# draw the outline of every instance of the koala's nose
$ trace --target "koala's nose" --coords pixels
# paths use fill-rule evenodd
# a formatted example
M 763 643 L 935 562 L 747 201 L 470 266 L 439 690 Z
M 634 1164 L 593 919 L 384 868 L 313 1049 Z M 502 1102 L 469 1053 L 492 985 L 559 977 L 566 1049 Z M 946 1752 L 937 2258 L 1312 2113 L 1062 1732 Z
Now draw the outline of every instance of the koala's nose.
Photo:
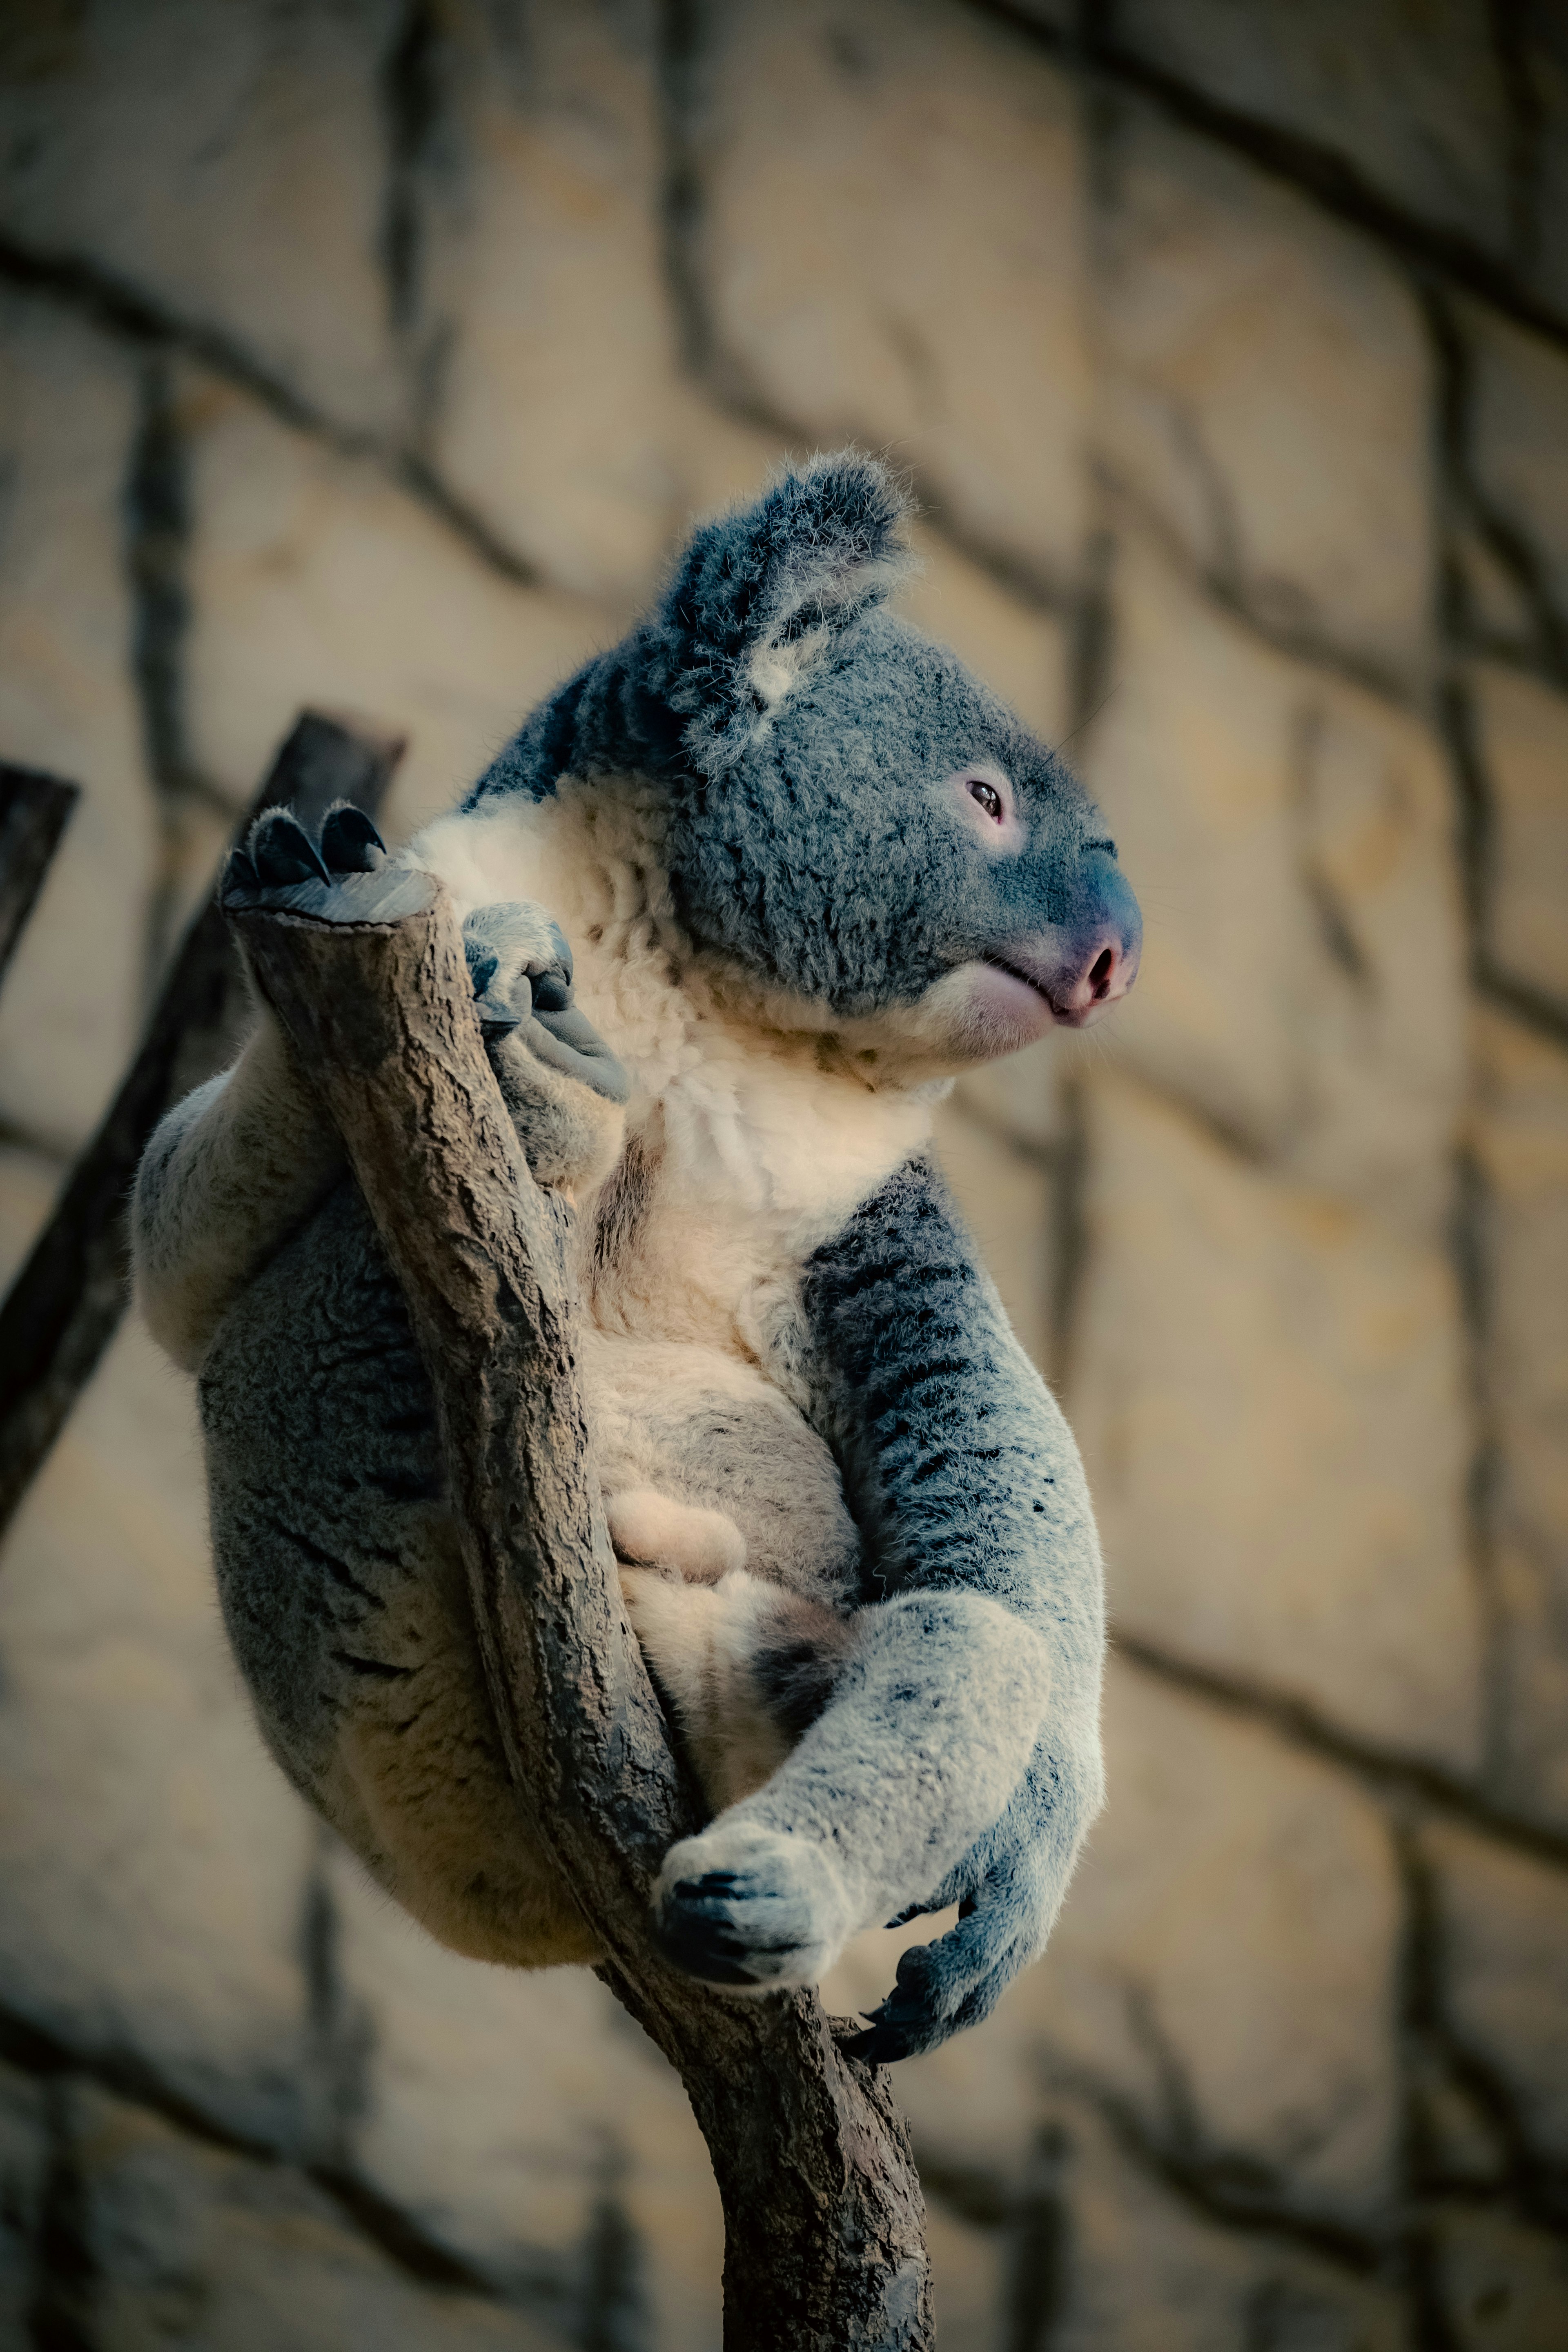
M 1104 857 L 1095 857 L 1086 878 L 1085 899 L 1067 930 L 1065 948 L 1048 990 L 1058 1022 L 1069 1026 L 1085 1026 L 1124 997 L 1136 979 L 1141 956 L 1142 924 L 1136 898 L 1119 868 Z
M 1059 1018 L 1080 1021 L 1094 1013 L 1110 1006 L 1126 994 L 1136 978 L 1139 962 L 1139 944 L 1120 935 L 1109 934 L 1092 939 L 1068 960 L 1051 995 Z

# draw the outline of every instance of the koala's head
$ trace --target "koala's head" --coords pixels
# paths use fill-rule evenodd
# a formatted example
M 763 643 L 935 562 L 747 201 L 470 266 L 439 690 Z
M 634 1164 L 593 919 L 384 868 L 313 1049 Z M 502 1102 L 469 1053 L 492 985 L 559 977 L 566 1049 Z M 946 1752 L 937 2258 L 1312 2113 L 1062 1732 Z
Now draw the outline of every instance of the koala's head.
M 1013 1050 L 1053 1024 L 1083 1027 L 1125 993 L 1138 970 L 1140 912 L 1096 808 L 1062 762 L 950 653 L 886 609 L 909 561 L 901 535 L 907 504 L 885 467 L 851 453 L 820 459 L 783 478 L 754 505 L 701 526 L 686 548 L 653 619 L 574 681 L 542 719 L 555 740 L 552 768 L 637 765 L 664 780 L 670 798 L 667 856 L 677 908 L 691 940 L 710 957 L 858 1029 L 913 1025 L 950 1066 Z

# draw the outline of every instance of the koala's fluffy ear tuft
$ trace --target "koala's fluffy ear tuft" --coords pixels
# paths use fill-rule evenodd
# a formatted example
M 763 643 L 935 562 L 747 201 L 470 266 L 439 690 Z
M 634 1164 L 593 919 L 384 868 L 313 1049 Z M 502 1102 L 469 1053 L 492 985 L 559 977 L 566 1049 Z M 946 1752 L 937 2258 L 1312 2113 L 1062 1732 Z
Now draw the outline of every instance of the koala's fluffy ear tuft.
M 883 601 L 915 567 L 902 533 L 911 503 L 888 467 L 867 455 L 848 450 L 816 458 L 782 475 L 759 500 L 700 526 L 683 554 L 661 602 L 660 620 L 679 648 L 671 703 L 689 716 L 688 743 L 708 754 L 704 765 L 732 753 L 834 634 L 870 605 Z

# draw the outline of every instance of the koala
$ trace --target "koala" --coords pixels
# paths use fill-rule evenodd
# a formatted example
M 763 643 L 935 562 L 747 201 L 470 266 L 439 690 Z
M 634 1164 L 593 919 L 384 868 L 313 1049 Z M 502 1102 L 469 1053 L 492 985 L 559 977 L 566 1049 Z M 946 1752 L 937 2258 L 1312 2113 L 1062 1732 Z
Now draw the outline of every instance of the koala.
M 1047 1938 L 1103 1789 L 1098 1720 L 1105 1625 L 1099 1541 L 1078 1452 L 1057 1404 L 1016 1340 L 931 1158 L 931 1112 L 961 1070 L 1100 1016 L 1133 982 L 1140 912 L 1093 804 L 1061 762 L 953 657 L 889 608 L 907 565 L 904 496 L 882 465 L 847 452 L 786 471 L 752 504 L 697 529 L 650 615 L 537 708 L 461 803 L 390 860 L 356 811 L 332 812 L 315 844 L 282 812 L 264 817 L 226 881 L 228 900 L 360 919 L 410 865 L 442 879 L 459 916 L 486 1049 L 534 1178 L 556 1202 L 584 1304 L 583 1387 L 594 1458 L 628 1612 L 713 1815 L 668 1854 L 654 1891 L 654 1931 L 671 1958 L 701 1980 L 750 1991 L 815 1981 L 862 1927 L 959 1906 L 951 1932 L 908 1952 L 857 2046 L 873 2061 L 912 2055 L 983 2017 Z M 593 1937 L 510 1789 L 484 1690 L 427 1387 L 403 1304 L 333 1131 L 266 1008 L 238 1060 L 163 1121 L 140 1171 L 132 1217 L 137 1297 L 155 1337 L 198 1381 L 220 1595 L 230 1636 L 273 1753 L 393 1895 L 451 1948 L 522 1967 L 595 1958 Z

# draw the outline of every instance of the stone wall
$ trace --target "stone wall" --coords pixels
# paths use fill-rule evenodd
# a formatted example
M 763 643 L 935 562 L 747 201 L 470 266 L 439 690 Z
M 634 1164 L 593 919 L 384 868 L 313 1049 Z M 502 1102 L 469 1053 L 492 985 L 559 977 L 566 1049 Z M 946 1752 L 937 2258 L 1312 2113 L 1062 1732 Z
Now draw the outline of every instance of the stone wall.
M 1067 1398 L 1097 1483 L 1119 1633 L 1108 1695 L 1111 1801 L 1049 1954 L 986 2026 L 900 2075 L 922 2153 L 945 2352 L 1534 2352 L 1568 2329 L 1568 39 L 1551 0 L 14 0 L 0 11 L 0 748 L 83 779 L 89 792 L 0 1012 L 0 1222 L 14 1261 L 127 1057 L 149 990 L 240 804 L 300 703 L 356 706 L 413 734 L 392 821 L 403 832 L 467 780 L 531 699 L 633 613 L 688 514 L 755 485 L 777 454 L 858 437 L 911 469 L 929 567 L 910 605 L 1080 762 L 1107 805 L 1148 916 L 1144 978 L 1111 1028 L 964 1084 L 943 1150 L 1024 1336 Z M 188 1391 L 127 1328 L 31 1496 L 0 1575 L 0 2342 L 55 2347 L 532 2347 L 698 2352 L 717 2345 L 717 2201 L 677 2084 L 588 1975 L 514 1979 L 446 1957 L 369 1892 L 263 1759 L 216 1624 Z M 839 1971 L 841 2005 L 881 1989 L 897 1938 L 870 1937 Z

